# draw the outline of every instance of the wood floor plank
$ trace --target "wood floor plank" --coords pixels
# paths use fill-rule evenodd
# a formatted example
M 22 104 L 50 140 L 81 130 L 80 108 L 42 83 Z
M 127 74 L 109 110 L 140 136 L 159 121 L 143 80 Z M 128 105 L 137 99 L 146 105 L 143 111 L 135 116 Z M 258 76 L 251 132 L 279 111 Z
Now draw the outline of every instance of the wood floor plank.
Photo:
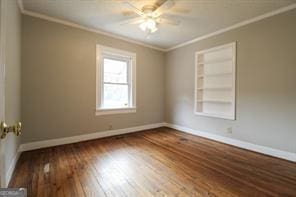
M 168 134 L 170 133 L 175 135 L 182 139 L 189 140 L 196 143 L 195 144 L 200 146 L 199 150 L 203 149 L 207 149 L 207 151 L 213 150 L 215 154 L 222 154 L 226 158 L 235 159 L 245 163 L 242 165 L 248 164 L 252 168 L 263 169 L 261 170 L 272 172 L 273 175 L 278 175 L 281 177 L 287 177 L 290 179 L 296 180 L 296 171 L 295 164 L 291 162 L 279 159 L 275 159 L 269 156 L 265 156 L 263 160 L 263 155 L 254 152 L 248 151 L 242 151 L 238 148 L 233 148 L 233 146 L 228 145 L 221 143 L 209 140 L 201 137 L 197 138 L 191 136 L 193 135 L 178 132 L 178 131 L 167 128 L 168 129 L 164 129 L 164 133 Z M 286 168 L 281 167 L 285 164 Z M 215 145 L 218 143 L 220 146 Z M 256 162 L 249 162 L 254 161 Z
M 175 172 L 181 173 L 183 172 L 192 178 L 193 183 L 196 184 L 202 194 L 206 193 L 210 193 L 219 196 L 236 196 L 236 194 L 242 194 L 242 192 L 247 192 L 252 190 L 252 194 L 257 193 L 256 189 L 248 188 L 247 189 L 248 185 L 243 185 L 239 187 L 239 182 L 236 181 L 227 176 L 222 176 L 221 174 L 211 167 L 211 168 L 197 160 L 193 161 L 190 159 L 178 156 L 178 154 L 172 154 L 168 151 L 162 147 L 158 147 L 154 153 L 154 155 L 158 155 L 158 159 L 163 162 L 167 165 L 170 165 Z M 154 144 L 144 144 L 148 142 L 143 141 L 139 144 L 143 145 L 143 149 L 147 151 L 141 154 L 144 155 L 151 151 L 151 147 Z M 234 191 L 229 190 L 228 185 L 231 185 L 231 187 L 236 187 L 239 189 Z M 132 143 L 137 140 L 139 139 L 133 139 Z M 239 190 L 243 190 L 240 193 Z M 159 155 L 156 153 L 159 152 Z
M 135 164 L 131 162 L 127 165 L 119 161 L 118 160 L 114 154 L 110 154 L 110 149 L 108 152 L 108 149 L 105 144 L 106 143 L 102 143 L 97 149 L 101 151 L 103 154 L 107 156 L 108 161 L 112 163 L 117 167 L 118 167 L 118 170 L 122 171 L 127 180 L 131 185 L 135 185 L 133 182 L 138 183 L 137 185 L 139 188 L 137 189 L 143 192 L 141 193 L 145 193 L 149 196 L 153 196 L 153 193 L 158 189 L 154 189 L 157 187 L 155 182 L 151 182 L 148 177 L 147 179 L 143 173 L 142 175 L 142 171 L 140 168 L 144 165 L 135 165 Z M 123 155 L 124 158 L 128 158 L 128 155 Z M 110 175 L 106 174 L 107 178 Z M 121 159 L 119 156 L 119 160 Z M 148 196 L 147 195 L 143 195 L 146 196 Z M 112 145 L 113 147 L 113 142 Z
M 274 158 L 188 134 L 164 127 L 136 133 L 77 143 L 31 151 L 22 153 L 18 162 L 9 187 L 24 187 L 28 189 L 28 196 L 104 196 L 126 197 L 173 196 L 271 196 L 296 196 L 296 163 Z
M 277 177 L 273 176 L 273 174 L 260 171 L 256 168 L 252 168 L 247 164 L 242 165 L 242 163 L 235 161 L 231 158 L 226 159 L 223 157 L 218 157 L 219 151 L 214 154 L 210 154 L 206 151 L 197 148 L 195 143 L 185 142 L 181 141 L 180 144 L 181 146 L 176 147 L 172 147 L 172 144 L 175 143 L 175 137 L 165 134 L 160 133 L 151 138 L 151 142 L 155 143 L 156 142 L 160 145 L 169 148 L 177 154 L 186 155 L 190 156 L 190 158 L 196 157 L 197 160 L 202 161 L 214 170 L 217 170 L 218 173 L 222 173 L 227 176 L 230 176 L 234 179 L 238 181 L 243 181 L 243 184 L 248 185 L 252 187 L 256 187 L 262 191 L 266 193 L 272 194 L 274 192 L 279 190 L 279 187 L 282 187 L 281 183 L 284 183 L 281 179 L 283 177 Z M 291 188 L 291 193 L 292 192 L 295 191 L 294 185 L 292 180 L 286 179 L 284 182 L 287 190 Z M 248 176 L 243 179 L 239 178 L 248 173 Z M 167 140 L 160 140 L 160 137 L 165 137 Z M 269 188 L 268 190 L 260 189 L 262 188 Z M 198 154 L 195 150 L 199 150 Z M 257 187 L 261 185 L 263 187 Z M 256 184 L 253 183 L 256 182 Z M 289 193 L 290 191 L 287 191 Z
M 198 142 L 193 144 L 199 146 L 199 150 L 207 149 L 207 154 L 212 148 L 212 152 L 217 156 L 217 153 L 225 158 L 229 159 L 236 160 L 236 162 L 245 162 L 241 165 L 249 165 L 250 169 L 256 167 L 256 169 L 261 170 L 268 172 L 273 172 L 268 175 L 280 175 L 281 178 L 285 178 L 291 179 L 295 180 L 296 176 L 296 169 L 293 168 L 294 164 L 291 162 L 280 160 L 275 160 L 271 158 L 273 157 L 266 156 L 265 159 L 262 159 L 262 155 L 254 152 L 246 151 L 240 151 L 242 150 L 237 148 L 233 149 L 231 146 L 225 144 L 219 143 L 219 146 L 215 146 L 216 142 L 203 138 L 192 138 L 192 134 L 186 134 L 178 132 L 174 130 L 169 129 L 168 132 L 163 132 L 166 134 L 173 134 L 183 139 L 189 139 L 193 142 Z M 281 168 L 281 164 L 285 164 L 286 168 Z M 254 165 L 251 161 L 256 161 Z M 209 147 L 209 144 L 214 145 Z M 290 165 L 292 168 L 288 169 Z M 265 167 L 268 166 L 268 168 Z
M 87 151 L 84 150 L 84 146 L 83 146 L 85 142 L 84 142 L 80 144 L 74 144 L 74 148 L 72 152 L 74 155 L 79 165 L 79 167 L 77 170 L 81 179 L 82 186 L 86 196 L 95 196 L 97 195 L 102 196 L 106 196 L 105 192 L 102 188 L 96 177 L 95 172 L 90 162 Z
M 95 156 L 94 161 L 96 170 L 99 176 L 103 186 L 103 189 L 110 190 L 112 190 L 112 187 L 117 187 L 127 196 L 133 196 L 139 193 L 139 189 L 138 191 L 135 186 L 136 184 L 131 181 L 124 170 L 122 170 L 120 165 L 117 165 L 117 161 L 113 161 L 112 155 L 103 149 L 97 146 L 97 143 L 93 143 L 88 145 L 89 150 L 91 150 Z M 145 195 L 139 195 L 142 196 L 148 196 L 147 192 Z M 119 180 L 115 181 L 113 181 L 117 179 Z M 108 161 L 107 163 L 104 161 Z M 112 165 L 108 164 L 112 163 Z
M 111 150 L 112 151 L 116 151 L 115 156 L 114 154 L 115 158 L 117 154 L 118 158 L 120 155 L 124 155 L 124 158 L 130 161 L 133 161 L 130 163 L 135 164 L 131 166 L 133 170 L 136 170 L 136 173 L 141 174 L 141 172 L 145 171 L 146 172 L 142 178 L 143 184 L 141 185 L 147 185 L 149 184 L 152 188 L 152 192 L 154 196 L 157 195 L 165 195 L 169 196 L 172 195 L 171 190 L 171 189 L 164 186 L 164 185 L 168 183 L 168 181 L 165 176 L 161 176 L 156 172 L 154 168 L 149 168 L 149 166 L 147 165 L 142 165 L 142 164 L 141 160 L 139 160 L 131 155 L 128 154 L 128 152 L 124 152 L 124 153 L 115 150 L 118 150 L 117 148 L 114 150 L 114 145 L 112 145 Z M 118 163 L 118 165 L 121 165 L 122 161 L 121 163 Z
M 175 173 L 170 173 L 172 172 L 171 170 L 172 166 L 170 164 L 166 163 L 167 164 L 168 164 L 167 166 L 159 161 L 157 157 L 153 158 L 152 158 L 146 155 L 151 155 L 152 151 L 148 154 L 143 154 L 142 151 L 138 152 L 137 152 L 135 148 L 132 149 L 128 149 L 128 153 L 133 157 L 137 158 L 140 161 L 139 166 L 142 162 L 143 163 L 152 169 L 158 174 L 162 176 L 165 176 L 168 180 L 164 183 L 167 187 L 167 185 L 171 185 L 175 188 L 178 188 L 180 193 L 185 194 L 183 195 L 187 194 L 187 196 L 192 196 L 194 193 L 194 196 L 198 196 L 199 193 L 197 192 L 196 191 L 194 184 L 193 184 L 185 178 L 187 176 L 175 176 Z M 121 143 L 128 148 L 127 144 Z M 156 155 L 158 153 L 153 152 L 153 155 Z M 114 146 L 114 143 L 112 143 L 112 146 Z M 182 173 L 181 171 L 178 172 Z

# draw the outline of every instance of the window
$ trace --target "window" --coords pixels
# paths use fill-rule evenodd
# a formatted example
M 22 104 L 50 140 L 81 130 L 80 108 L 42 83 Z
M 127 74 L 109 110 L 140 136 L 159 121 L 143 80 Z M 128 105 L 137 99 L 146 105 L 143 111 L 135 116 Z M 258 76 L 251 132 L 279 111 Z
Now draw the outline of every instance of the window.
M 135 78 L 136 76 L 136 54 L 108 47 L 97 45 L 97 99 L 96 114 L 99 115 L 107 114 L 124 113 L 129 113 L 136 112 L 136 96 L 135 98 L 136 90 Z
M 196 115 L 200 115 L 221 118 L 235 120 L 235 78 L 236 56 L 236 43 L 231 43 L 225 45 L 197 52 L 196 51 L 195 69 L 195 107 L 194 111 Z

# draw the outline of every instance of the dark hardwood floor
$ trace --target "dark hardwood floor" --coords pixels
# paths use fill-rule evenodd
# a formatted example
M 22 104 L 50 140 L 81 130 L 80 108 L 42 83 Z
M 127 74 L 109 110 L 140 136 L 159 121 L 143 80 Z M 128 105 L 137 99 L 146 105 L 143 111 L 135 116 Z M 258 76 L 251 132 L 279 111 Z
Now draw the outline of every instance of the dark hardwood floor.
M 296 196 L 296 163 L 291 162 L 266 156 L 202 138 L 183 133 L 167 128 L 161 128 L 132 134 L 60 146 L 26 152 L 21 155 L 9 187 L 24 187 L 28 189 L 28 196 L 117 196 L 218 196 Z

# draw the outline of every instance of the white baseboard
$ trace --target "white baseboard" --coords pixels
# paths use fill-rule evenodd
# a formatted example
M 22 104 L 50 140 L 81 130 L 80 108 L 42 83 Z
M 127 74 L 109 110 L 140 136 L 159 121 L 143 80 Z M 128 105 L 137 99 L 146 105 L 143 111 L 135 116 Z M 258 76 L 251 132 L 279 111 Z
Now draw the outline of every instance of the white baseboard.
M 46 140 L 33 142 L 22 144 L 20 145 L 19 152 L 27 151 L 37 149 L 67 144 L 79 142 L 84 141 L 101 138 L 119 135 L 129 133 L 146 130 L 156 128 L 162 127 L 166 124 L 164 123 L 154 123 L 156 124 L 152 124 L 140 126 L 121 129 L 113 130 L 103 131 L 87 134 L 61 138 Z
M 276 149 L 259 145 L 254 144 L 231 138 L 218 135 L 181 126 L 169 123 L 156 123 L 152 124 L 140 126 L 121 129 L 104 131 L 87 134 L 69 137 L 53 139 L 27 143 L 20 145 L 19 152 L 27 151 L 37 149 L 55 146 L 60 145 L 73 143 L 95 139 L 113 136 L 135 132 L 140 131 L 161 127 L 165 126 L 171 128 L 188 133 L 199 136 L 204 137 L 216 141 L 235 146 L 245 149 L 279 158 L 291 161 L 296 163 L 296 153 L 289 152 Z M 19 156 L 19 153 L 13 161 L 14 166 L 12 164 L 6 176 L 6 180 L 10 180 L 10 178 L 13 172 L 14 168 Z
M 200 131 L 193 129 L 173 124 L 169 123 L 165 123 L 165 126 L 171 128 L 188 133 L 199 136 L 203 137 L 216 141 L 235 146 L 245 149 L 260 153 L 271 156 L 287 160 L 294 162 L 296 162 L 296 153 L 289 152 L 271 148 L 246 142 L 231 138 L 217 135 L 202 131 Z
M 5 175 L 5 184 L 4 182 L 5 187 L 8 187 L 8 185 L 10 181 L 16 166 L 18 160 L 20 156 L 20 152 L 17 152 L 15 156 L 12 161 L 11 160 L 10 166 L 8 170 Z

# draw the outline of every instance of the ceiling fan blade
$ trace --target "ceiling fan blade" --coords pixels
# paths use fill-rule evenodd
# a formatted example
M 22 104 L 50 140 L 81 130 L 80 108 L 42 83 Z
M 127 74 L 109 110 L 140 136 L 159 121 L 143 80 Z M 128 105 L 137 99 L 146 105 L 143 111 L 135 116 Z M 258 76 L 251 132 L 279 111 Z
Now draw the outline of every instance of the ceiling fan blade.
M 153 12 L 153 16 L 156 17 L 160 16 L 161 15 L 167 10 L 171 8 L 175 5 L 175 2 L 172 0 L 166 0 L 164 3 Z
M 131 9 L 137 14 L 140 16 L 143 16 L 145 14 L 143 12 L 130 2 L 128 1 L 124 1 L 123 3 L 129 7 Z
M 167 24 L 176 26 L 180 24 L 180 21 L 175 20 L 173 19 L 161 17 L 157 19 L 157 23 L 163 24 Z
M 137 24 L 141 23 L 145 21 L 146 20 L 141 17 L 135 17 L 137 18 L 133 18 L 125 20 L 121 22 L 120 21 L 120 25 L 133 24 Z

